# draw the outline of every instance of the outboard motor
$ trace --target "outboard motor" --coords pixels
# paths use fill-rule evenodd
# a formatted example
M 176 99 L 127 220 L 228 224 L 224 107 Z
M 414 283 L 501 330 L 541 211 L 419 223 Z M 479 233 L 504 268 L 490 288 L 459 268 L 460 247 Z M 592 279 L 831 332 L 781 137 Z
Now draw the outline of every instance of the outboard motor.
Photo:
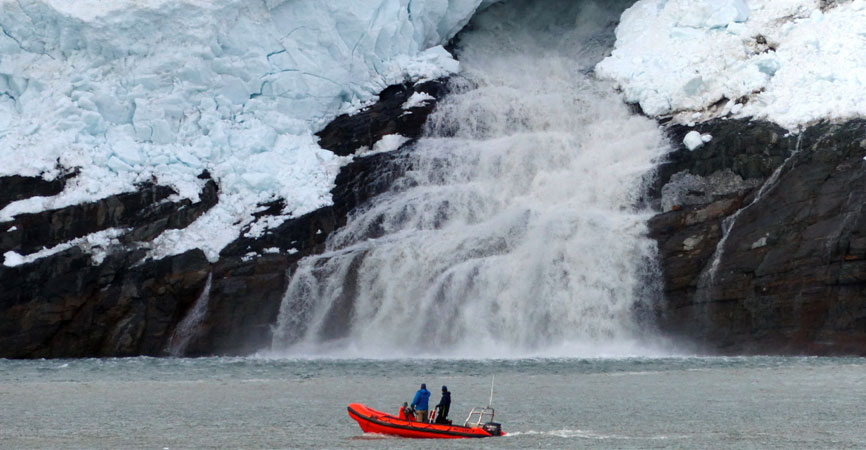
M 501 427 L 501 423 L 488 422 L 482 425 L 482 429 L 487 432 L 492 436 L 499 436 L 502 434 Z

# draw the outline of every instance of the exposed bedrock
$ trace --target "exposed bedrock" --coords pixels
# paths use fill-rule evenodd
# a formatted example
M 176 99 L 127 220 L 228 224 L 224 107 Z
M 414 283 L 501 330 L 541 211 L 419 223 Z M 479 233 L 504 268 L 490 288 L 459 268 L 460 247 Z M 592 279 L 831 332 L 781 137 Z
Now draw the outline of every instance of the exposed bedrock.
M 268 345 L 291 270 L 301 257 L 321 252 L 329 234 L 346 223 L 348 214 L 356 207 L 385 190 L 406 170 L 401 155 L 411 147 L 411 139 L 401 150 L 358 157 L 341 169 L 332 192 L 333 205 L 290 220 L 256 238 L 242 236 L 223 250 L 217 263 L 210 263 L 200 249 L 157 260 L 147 259 L 143 246 L 168 229 L 184 229 L 219 201 L 218 184 L 203 172 L 204 186 L 198 202 L 172 200 L 173 188 L 147 183 L 133 191 L 90 202 L 32 214 L 21 214 L 0 225 L 0 262 L 7 251 L 26 256 L 63 244 L 62 251 L 15 266 L 0 265 L 0 357 L 16 358 L 166 355 L 180 323 L 191 313 L 209 285 L 207 308 L 192 330 L 182 330 L 188 339 L 180 355 L 249 354 Z M 392 86 L 384 91 L 377 103 L 353 116 L 342 116 L 320 133 L 323 147 L 346 156 L 364 147 L 371 148 L 383 135 L 400 134 L 412 139 L 420 136 L 424 122 L 445 90 L 444 81 L 431 81 L 416 85 Z M 0 177 L 0 207 L 29 197 L 58 195 L 75 172 L 69 172 L 52 181 L 20 176 Z M 115 238 L 91 248 L 80 248 L 75 240 L 105 230 L 116 230 Z M 404 110 L 404 105 L 414 92 L 425 92 L 434 99 Z M 259 214 L 282 215 L 282 201 L 275 201 Z
M 166 229 L 186 227 L 217 202 L 217 185 L 209 179 L 200 194 L 200 202 L 167 200 L 175 192 L 167 187 L 148 184 L 140 186 L 138 191 L 114 195 L 97 201 L 31 214 L 22 214 L 1 225 L 5 232 L 0 233 L 0 254 L 10 251 L 26 255 L 101 231 L 117 229 L 116 238 L 95 246 L 88 252 L 74 245 L 42 258 L 12 267 L 0 265 L 0 357 L 61 357 L 159 355 L 174 326 L 201 291 L 210 268 L 202 252 L 194 251 L 157 261 L 144 261 L 145 252 L 137 244 L 149 241 Z M 30 194 L 41 195 L 45 193 L 40 184 Z
M 4 208 L 9 204 L 13 202 L 35 196 L 48 196 L 57 195 L 64 189 L 67 179 L 75 176 L 76 172 L 64 173 L 57 177 L 49 181 L 39 177 L 33 177 L 16 175 L 0 177 L 0 209 Z
M 443 80 L 434 80 L 415 84 L 403 84 L 390 86 L 380 93 L 379 100 L 375 103 L 357 114 L 339 116 L 318 133 L 320 146 L 342 156 L 354 154 L 358 149 L 365 147 L 370 149 L 385 135 L 398 134 L 413 139 L 420 137 L 427 117 L 433 110 L 436 104 L 435 99 L 443 97 L 447 92 L 447 86 Z M 419 102 L 417 105 L 405 104 L 415 93 L 426 94 L 435 100 Z
M 90 256 L 74 248 L 27 265 L 0 269 L 0 282 L 4 287 L 0 304 L 2 315 L 0 322 L 0 353 L 5 357 L 21 358 L 160 355 L 175 324 L 202 290 L 209 270 L 208 262 L 201 251 L 196 250 L 180 255 L 135 266 L 141 255 L 134 252 L 122 252 L 109 256 L 100 264 L 94 266 Z
M 821 355 L 866 354 L 866 212 L 863 207 L 866 190 L 866 121 L 856 120 L 841 124 L 827 123 L 818 124 L 797 135 L 789 135 L 771 123 L 721 120 L 697 126 L 699 132 L 712 134 L 712 141 L 691 152 L 683 147 L 670 155 L 669 161 L 661 166 L 653 196 L 665 210 L 650 221 L 651 234 L 658 241 L 666 295 L 657 310 L 660 328 L 707 352 L 723 354 L 814 354 Z M 689 129 L 676 126 L 670 129 L 673 142 L 678 143 Z

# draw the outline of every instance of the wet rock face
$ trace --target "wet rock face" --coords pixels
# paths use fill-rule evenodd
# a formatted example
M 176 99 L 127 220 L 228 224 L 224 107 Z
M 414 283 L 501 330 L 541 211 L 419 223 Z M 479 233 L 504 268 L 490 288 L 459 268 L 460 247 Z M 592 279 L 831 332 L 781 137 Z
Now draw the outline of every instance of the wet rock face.
M 745 124 L 741 128 L 752 136 L 746 139 L 730 121 L 705 123 L 701 131 L 713 133 L 713 142 L 692 152 L 682 148 L 673 154 L 670 163 L 662 168 L 656 197 L 686 171 L 705 178 L 704 192 L 718 188 L 711 177 L 727 170 L 759 183 L 704 197 L 702 201 L 673 206 L 650 221 L 651 234 L 658 242 L 665 287 L 665 299 L 656 311 L 660 327 L 672 335 L 698 344 L 702 350 L 725 354 L 866 354 L 866 215 L 862 199 L 866 191 L 866 121 L 857 120 L 841 124 L 819 124 L 796 136 L 785 136 L 772 126 L 758 122 Z
M 138 191 L 111 196 L 101 200 L 33 214 L 22 214 L 0 225 L 5 232 L 0 233 L 0 254 L 10 251 L 25 255 L 100 231 L 115 228 L 125 229 L 114 243 L 103 249 L 104 259 L 99 260 L 75 247 L 14 267 L 0 266 L 0 358 L 157 355 L 161 353 L 174 326 L 201 291 L 210 268 L 202 252 L 194 251 L 157 261 L 143 261 L 145 252 L 138 249 L 137 243 L 151 240 L 165 229 L 186 227 L 217 202 L 217 185 L 208 179 L 197 203 L 186 200 L 176 202 L 166 201 L 175 192 L 167 187 L 149 184 L 140 186 Z M 44 183 L 28 181 L 25 185 L 35 188 L 29 194 L 45 195 Z M 21 185 L 19 198 L 28 198 Z M 63 185 L 51 187 L 58 193 Z
M 408 109 L 403 109 L 412 94 L 421 93 L 426 94 L 436 99 L 442 98 L 447 92 L 447 86 L 443 80 L 433 80 L 414 85 L 408 84 L 389 86 L 379 96 L 379 101 L 355 115 L 341 115 L 316 135 L 320 138 L 319 145 L 341 156 L 353 155 L 361 147 L 373 148 L 374 144 L 386 135 L 397 134 L 413 139 L 420 137 L 426 119 L 436 106 L 435 100 L 427 101 Z
M 22 214 L 0 225 L 0 257 L 9 250 L 25 256 L 105 229 L 119 229 L 118 236 L 97 258 L 76 246 L 16 267 L 0 267 L 0 357 L 16 358 L 166 355 L 167 345 L 211 279 L 208 306 L 182 353 L 188 355 L 246 355 L 268 346 L 291 271 L 302 257 L 322 252 L 328 235 L 346 223 L 349 212 L 386 190 L 406 169 L 402 156 L 421 133 L 426 118 L 445 91 L 444 80 L 419 84 L 393 86 L 382 92 L 379 102 L 353 116 L 342 116 L 320 133 L 322 146 L 342 155 L 350 155 L 365 147 L 370 148 L 384 135 L 399 134 L 411 139 L 400 151 L 358 157 L 341 169 L 332 192 L 335 204 L 287 221 L 259 237 L 242 236 L 222 251 L 218 262 L 211 264 L 199 249 L 159 260 L 148 260 L 138 244 L 149 242 L 167 229 L 183 229 L 218 202 L 218 185 L 205 171 L 200 178 L 206 180 L 198 202 L 169 200 L 175 193 L 171 188 L 153 184 L 140 185 L 137 190 L 78 205 L 32 214 Z M 52 181 L 20 176 L 0 177 L 0 209 L 12 202 L 36 196 L 58 195 L 75 172 L 68 172 Z M 405 102 L 416 92 L 423 92 L 435 98 L 405 110 Z M 282 204 L 279 200 L 267 206 L 261 215 L 281 215 Z
M 9 204 L 13 202 L 35 196 L 51 196 L 59 194 L 64 188 L 68 179 L 75 176 L 75 172 L 65 173 L 55 179 L 48 181 L 40 177 L 31 177 L 15 175 L 0 177 L 0 209 L 4 208 Z

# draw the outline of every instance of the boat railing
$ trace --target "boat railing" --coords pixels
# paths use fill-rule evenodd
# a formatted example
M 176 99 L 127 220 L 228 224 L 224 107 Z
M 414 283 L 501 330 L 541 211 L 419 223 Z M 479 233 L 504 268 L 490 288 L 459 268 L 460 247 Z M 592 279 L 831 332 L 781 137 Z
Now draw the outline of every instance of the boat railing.
M 493 421 L 495 413 L 493 408 L 485 407 L 476 407 L 471 410 L 463 426 L 470 427 L 479 427 L 486 423 Z

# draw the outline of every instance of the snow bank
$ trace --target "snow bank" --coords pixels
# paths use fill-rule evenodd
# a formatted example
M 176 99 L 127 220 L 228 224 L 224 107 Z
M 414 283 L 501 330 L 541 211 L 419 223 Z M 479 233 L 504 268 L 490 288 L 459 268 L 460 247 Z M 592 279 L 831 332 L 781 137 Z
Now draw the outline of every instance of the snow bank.
M 44 248 L 36 252 L 24 256 L 12 251 L 8 251 L 3 255 L 4 259 L 3 264 L 7 267 L 15 267 L 24 264 L 30 263 L 38 259 L 53 255 L 71 248 L 75 246 L 79 246 L 83 250 L 91 253 L 92 261 L 95 264 L 101 264 L 104 259 L 107 255 L 108 250 L 111 246 L 120 245 L 118 238 L 125 233 L 129 232 L 131 229 L 115 228 L 105 230 L 94 233 L 59 244 L 51 248 Z
M 617 33 L 616 47 L 612 54 L 596 66 L 596 72 L 600 77 L 614 80 L 622 89 L 627 101 L 639 104 L 648 115 L 657 116 L 681 113 L 677 118 L 689 123 L 694 111 L 702 111 L 704 119 L 720 115 L 749 116 L 770 120 L 790 129 L 822 119 L 844 119 L 866 115 L 866 3 L 862 0 L 840 1 L 831 9 L 822 12 L 820 0 L 640 0 L 623 14 Z
M 340 113 L 360 108 L 388 85 L 410 79 L 436 78 L 458 70 L 458 63 L 440 46 L 462 28 L 476 11 L 496 0 L 266 0 L 262 2 L 231 0 L 0 0 L 0 166 L 0 175 L 41 175 L 49 179 L 57 175 L 56 161 L 67 167 L 81 167 L 81 172 L 60 196 L 19 201 L 0 212 L 0 222 L 14 214 L 61 207 L 133 189 L 135 182 L 153 179 L 176 188 L 181 196 L 196 199 L 204 182 L 196 177 L 207 169 L 220 184 L 220 203 L 187 231 L 174 231 L 157 242 L 164 246 L 153 254 L 170 255 L 194 245 L 205 249 L 211 259 L 250 222 L 257 204 L 278 198 L 286 199 L 285 215 L 299 215 L 329 203 L 333 180 L 343 160 L 317 146 L 314 132 Z

